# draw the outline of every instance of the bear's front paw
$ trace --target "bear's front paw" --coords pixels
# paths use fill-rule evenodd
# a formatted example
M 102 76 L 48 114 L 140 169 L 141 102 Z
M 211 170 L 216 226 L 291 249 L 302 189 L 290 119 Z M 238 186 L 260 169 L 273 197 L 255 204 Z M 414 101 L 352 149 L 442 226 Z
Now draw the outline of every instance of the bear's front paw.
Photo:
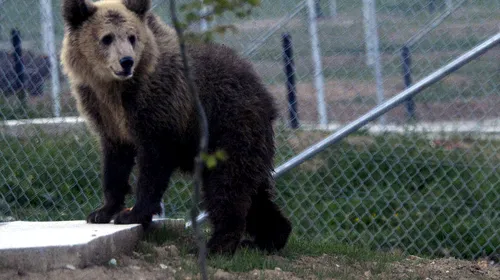
M 104 206 L 100 208 L 89 214 L 86 219 L 87 223 L 96 223 L 100 224 L 104 223 L 108 223 L 111 221 L 112 217 L 117 211 L 111 211 L 109 207 Z
M 137 211 L 133 208 L 128 208 L 123 210 L 115 217 L 114 222 L 116 224 L 141 224 L 144 226 L 146 226 L 150 224 L 152 220 L 152 215 L 150 214 L 141 214 L 140 211 Z

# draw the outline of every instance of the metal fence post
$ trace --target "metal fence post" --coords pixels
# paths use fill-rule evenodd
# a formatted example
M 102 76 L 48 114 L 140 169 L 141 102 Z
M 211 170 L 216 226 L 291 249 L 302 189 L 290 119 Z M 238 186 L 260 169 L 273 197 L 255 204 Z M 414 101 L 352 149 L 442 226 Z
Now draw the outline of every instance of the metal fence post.
M 22 39 L 21 41 L 20 31 L 13 29 L 11 32 L 12 39 L 12 43 L 14 50 L 13 56 L 14 60 L 14 68 L 16 75 L 16 79 L 13 88 L 16 93 L 17 90 L 17 94 L 23 108 L 26 108 L 27 97 L 27 93 L 24 88 L 25 76 L 25 67 L 23 62 Z
M 323 16 L 323 12 L 321 6 L 320 0 L 315 0 L 315 6 L 316 14 L 316 18 L 322 18 Z
M 206 32 L 208 28 L 208 24 L 206 19 L 205 18 L 201 18 L 200 21 L 200 31 L 202 32 Z M 207 6 L 202 3 L 202 8 L 200 12 L 203 15 L 207 13 Z M 200 0 L 200 2 L 204 2 L 201 0 Z
M 383 80 L 381 60 L 380 56 L 379 47 L 379 40 L 377 31 L 376 10 L 376 5 L 375 0 L 363 0 L 363 10 L 365 30 L 365 35 L 367 55 L 367 65 L 373 67 L 374 76 L 376 81 L 376 88 L 377 100 L 379 105 L 384 102 L 384 93 Z M 382 116 L 379 121 L 381 125 L 385 124 L 385 116 Z
M 402 57 L 403 77 L 405 85 L 406 88 L 410 87 L 412 83 L 411 68 L 411 55 L 410 50 L 407 46 L 403 46 L 401 53 Z M 409 97 L 406 103 L 409 120 L 415 120 L 415 102 L 414 104 L 413 98 Z
M 337 15 L 337 1 L 335 0 L 329 0 L 329 7 L 330 13 L 330 17 L 335 18 Z
M 315 0 L 307 0 L 308 7 L 309 13 L 309 31 L 311 39 L 312 55 L 314 66 L 315 90 L 316 88 L 318 108 L 319 120 L 320 125 L 327 125 L 328 121 L 327 117 L 327 113 L 324 95 L 324 79 L 322 69 L 323 69 L 321 59 L 316 18 Z
M 55 117 L 59 117 L 61 112 L 60 89 L 59 76 L 58 59 L 55 46 L 55 40 L 53 20 L 52 4 L 50 0 L 40 0 L 40 7 L 42 26 L 42 30 L 41 30 L 43 39 L 45 52 L 48 54 L 51 66 L 51 88 L 53 103 L 53 114 Z
M 428 6 L 429 11 L 430 13 L 434 13 L 436 7 L 435 6 L 435 0 L 427 0 L 429 1 Z
M 295 78 L 295 66 L 293 58 L 293 53 L 291 36 L 287 33 L 284 33 L 282 37 L 283 39 L 283 51 L 286 80 L 288 101 L 289 105 L 289 109 L 290 123 L 291 127 L 295 129 L 299 127 L 299 121 L 297 109 L 296 89 Z

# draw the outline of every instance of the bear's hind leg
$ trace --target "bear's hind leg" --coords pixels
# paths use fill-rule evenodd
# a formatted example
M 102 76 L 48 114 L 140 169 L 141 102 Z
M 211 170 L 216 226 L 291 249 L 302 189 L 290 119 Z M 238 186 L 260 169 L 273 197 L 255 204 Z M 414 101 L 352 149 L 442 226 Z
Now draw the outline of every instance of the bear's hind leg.
M 204 203 L 208 212 L 213 228 L 212 235 L 207 245 L 208 254 L 227 254 L 232 255 L 236 250 L 245 231 L 246 217 L 251 204 L 252 179 L 240 178 L 236 179 L 226 175 L 219 169 L 219 170 L 205 178 L 204 191 L 205 196 Z M 234 174 L 231 171 L 226 174 Z M 229 169 L 222 168 L 224 171 Z
M 261 188 L 257 194 L 252 197 L 252 203 L 247 218 L 247 225 L 246 229 L 249 235 L 254 237 L 253 246 L 265 251 L 270 252 L 276 251 L 282 249 L 286 244 L 292 229 L 291 223 L 282 213 L 278 206 L 273 202 L 270 194 L 268 188 Z

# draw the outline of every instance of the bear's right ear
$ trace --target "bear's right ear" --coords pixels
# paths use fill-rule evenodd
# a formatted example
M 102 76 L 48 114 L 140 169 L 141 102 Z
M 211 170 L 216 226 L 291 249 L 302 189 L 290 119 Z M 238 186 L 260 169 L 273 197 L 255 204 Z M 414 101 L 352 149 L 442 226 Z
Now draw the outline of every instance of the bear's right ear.
M 135 13 L 140 17 L 138 18 L 144 19 L 145 14 L 151 9 L 151 0 L 122 0 L 122 2 L 127 8 Z
M 74 29 L 78 27 L 91 16 L 96 12 L 97 8 L 91 0 L 63 0 L 62 5 L 62 14 L 65 22 L 69 27 Z

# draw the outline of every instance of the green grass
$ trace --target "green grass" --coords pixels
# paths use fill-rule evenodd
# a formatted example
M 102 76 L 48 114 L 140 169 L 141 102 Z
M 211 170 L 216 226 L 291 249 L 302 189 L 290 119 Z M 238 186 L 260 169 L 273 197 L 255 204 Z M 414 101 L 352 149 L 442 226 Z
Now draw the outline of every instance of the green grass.
M 283 251 L 279 252 L 278 255 L 288 261 L 293 261 L 305 256 L 318 257 L 323 255 L 340 256 L 340 262 L 351 263 L 360 263 L 378 261 L 377 271 L 382 271 L 387 263 L 392 261 L 399 260 L 401 256 L 373 251 L 368 248 L 360 246 L 355 246 L 330 242 L 321 242 L 310 240 L 306 238 L 299 238 L 296 236 L 291 236 L 289 242 Z M 274 269 L 278 266 L 284 270 L 294 272 L 300 275 L 301 271 L 283 260 L 268 258 L 260 252 L 256 250 L 239 250 L 233 258 L 218 256 L 210 259 L 209 265 L 215 267 L 228 271 L 235 272 L 246 272 L 255 269 Z
M 27 101 L 24 105 L 17 96 L 13 95 L 7 96 L 0 94 L 0 121 L 7 120 L 41 118 L 54 117 L 53 110 L 53 103 L 50 96 L 36 97 L 28 97 Z M 60 116 L 77 116 L 78 114 L 74 100 L 69 95 L 69 91 L 62 91 L 62 98 L 60 110 Z
M 279 179 L 277 187 L 280 191 L 280 201 L 293 219 L 298 234 L 348 243 L 360 243 L 379 249 L 403 248 L 412 254 L 443 255 L 446 250 L 455 256 L 472 258 L 483 252 L 487 254 L 494 252 L 500 245 L 500 240 L 495 233 L 500 226 L 498 196 L 500 192 L 500 182 L 495 170 L 499 162 L 494 155 L 499 148 L 498 143 L 481 142 L 469 149 L 447 150 L 431 147 L 428 141 L 415 135 L 403 138 L 387 136 L 376 137 L 374 145 L 363 148 L 343 143 L 327 150 L 319 156 L 325 163 L 314 172 L 299 169 Z
M 27 105 L 22 103 L 17 95 L 8 96 L 0 95 L 0 120 L 24 119 L 29 118 L 35 118 L 42 117 L 46 110 L 42 109 L 43 110 L 38 110 L 32 106 Z
M 16 138 L 3 135 L 0 139 L 2 148 L 0 152 L 0 200 L 5 202 L 9 205 L 9 209 L 2 209 L 6 215 L 12 215 L 19 218 L 42 220 L 50 219 L 59 220 L 81 218 L 99 203 L 98 156 L 95 142 L 91 141 L 85 134 L 66 135 L 57 138 L 45 135 L 42 131 L 39 131 L 29 138 Z
M 349 275 L 345 272 L 322 270 L 307 270 L 303 267 L 294 263 L 304 257 L 320 257 L 326 255 L 335 258 L 335 264 L 339 264 L 344 267 L 351 266 L 366 267 L 376 275 L 384 271 L 388 263 L 402 259 L 402 255 L 398 253 L 376 252 L 367 247 L 348 245 L 334 242 L 313 240 L 292 235 L 286 247 L 272 257 L 253 249 L 238 249 L 233 257 L 218 255 L 209 257 L 207 263 L 209 267 L 230 272 L 248 272 L 256 269 L 267 270 L 273 270 L 278 267 L 285 271 L 292 272 L 299 277 L 315 275 L 320 279 L 328 277 L 340 277 L 345 280 Z M 155 230 L 147 233 L 136 249 L 137 252 L 145 256 L 145 260 L 153 263 L 160 262 L 154 248 L 165 245 L 174 245 L 179 249 L 180 255 L 185 262 L 182 268 L 195 274 L 199 268 L 194 263 L 187 261 L 193 257 L 192 250 L 196 247 L 191 231 L 179 231 L 166 227 Z
M 293 221 L 295 234 L 317 240 L 326 240 L 338 243 L 354 243 L 377 249 L 388 249 L 400 248 L 414 254 L 441 255 L 446 251 L 455 256 L 470 258 L 497 250 L 500 244 L 496 230 L 500 228 L 498 196 L 500 192 L 500 179 L 495 171 L 500 159 L 495 156 L 500 148 L 500 143 L 496 141 L 464 141 L 468 148 L 450 150 L 430 146 L 429 141 L 417 135 L 399 136 L 388 136 L 373 137 L 373 143 L 368 146 L 360 146 L 344 141 L 322 153 L 316 159 L 322 163 L 315 168 L 300 167 L 277 180 L 278 201 Z M 0 216 L 12 216 L 18 219 L 35 220 L 55 220 L 82 219 L 102 202 L 99 175 L 99 157 L 96 142 L 84 134 L 71 134 L 55 137 L 39 133 L 30 138 L 18 138 L 3 136 L 0 140 Z M 191 195 L 189 177 L 176 176 L 165 196 L 167 217 L 187 217 Z M 282 142 L 288 135 L 280 134 L 277 163 L 282 162 L 294 154 L 292 147 Z

